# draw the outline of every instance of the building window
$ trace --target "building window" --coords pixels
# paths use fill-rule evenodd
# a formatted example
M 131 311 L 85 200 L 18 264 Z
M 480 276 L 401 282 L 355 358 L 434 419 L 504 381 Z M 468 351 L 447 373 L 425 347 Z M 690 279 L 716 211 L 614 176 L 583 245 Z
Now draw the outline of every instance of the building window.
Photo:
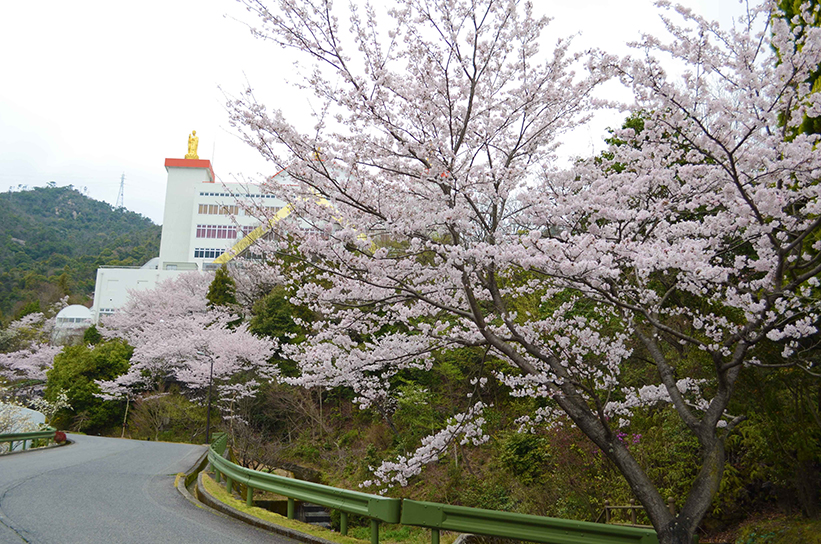
M 250 216 L 257 216 L 261 210 L 272 215 L 273 215 L 280 211 L 283 208 L 280 206 L 255 206 L 255 207 L 244 210 L 244 214 Z
M 208 258 L 213 259 L 223 254 L 225 250 L 216 248 L 195 248 L 194 253 L 194 258 Z
M 238 227 L 231 225 L 210 225 L 198 224 L 196 228 L 196 237 L 199 238 L 224 239 L 236 239 L 238 235 Z
M 202 204 L 198 204 L 198 213 L 204 215 L 238 215 L 240 210 L 237 205 Z

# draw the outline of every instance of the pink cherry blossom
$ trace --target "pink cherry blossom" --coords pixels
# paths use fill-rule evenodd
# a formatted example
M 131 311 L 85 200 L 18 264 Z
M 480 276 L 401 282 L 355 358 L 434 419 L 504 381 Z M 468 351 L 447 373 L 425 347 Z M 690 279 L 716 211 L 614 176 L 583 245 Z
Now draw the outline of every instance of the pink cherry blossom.
M 729 31 L 686 10 L 664 14 L 668 37 L 642 37 L 634 56 L 616 59 L 600 52 L 573 56 L 565 39 L 551 51 L 539 51 L 548 20 L 533 18 L 530 5 L 498 0 L 396 0 L 386 27 L 370 8 L 349 12 L 346 25 L 330 1 L 281 2 L 269 8 L 253 0 L 244 3 L 261 18 L 253 32 L 282 46 L 297 49 L 316 64 L 304 84 L 321 103 L 315 127 L 301 131 L 289 123 L 285 112 L 260 105 L 250 89 L 230 102 L 232 121 L 246 140 L 286 173 L 268 182 L 271 190 L 288 201 L 294 213 L 273 225 L 271 240 L 254 248 L 293 291 L 296 300 L 321 316 L 307 342 L 286 349 L 304 371 L 295 384 L 353 387 L 363 407 L 390 396 L 389 378 L 402 368 L 428 368 L 432 351 L 479 345 L 504 362 L 495 375 L 516 395 L 543 397 L 569 417 L 623 473 L 665 544 L 689 542 L 721 482 L 726 435 L 744 420 L 725 413 L 736 381 L 746 365 L 761 364 L 750 352 L 763 339 L 793 343 L 816 333 L 821 305 L 816 277 L 821 271 L 819 179 L 821 167 L 817 136 L 795 133 L 805 114 L 821 113 L 821 97 L 805 82 L 821 62 L 821 34 L 808 7 L 800 35 L 774 13 L 773 1 L 749 10 L 747 19 Z M 633 409 L 659 402 L 669 403 L 701 446 L 700 472 L 681 511 L 675 516 L 618 435 Z M 566 171 L 556 165 L 555 152 L 565 133 L 581 125 L 596 105 L 596 86 L 612 77 L 631 90 L 635 101 L 621 106 L 639 117 L 642 129 L 618 129 L 606 154 L 579 160 Z M 456 433 L 451 427 L 427 439 L 418 452 L 378 469 L 375 482 L 403 484 Z M 683 375 L 681 349 L 704 360 L 705 384 Z M 657 375 L 651 384 L 626 383 L 624 368 L 648 363 Z M 550 423 L 552 410 L 543 410 L 521 424 Z M 671 62 L 685 69 L 674 76 L 665 69 Z
M 134 395 L 139 392 L 152 392 L 169 382 L 176 382 L 202 398 L 208 387 L 212 369 L 215 390 L 226 403 L 254 394 L 261 380 L 271 380 L 278 372 L 268 362 L 275 344 L 248 332 L 248 324 L 230 325 L 237 317 L 224 308 L 209 308 L 205 296 L 213 275 L 193 273 L 186 274 L 159 284 L 155 289 L 132 292 L 128 303 L 103 322 L 101 333 L 107 337 L 121 337 L 134 347 L 130 370 L 116 379 L 99 383 L 105 398 L 120 398 Z

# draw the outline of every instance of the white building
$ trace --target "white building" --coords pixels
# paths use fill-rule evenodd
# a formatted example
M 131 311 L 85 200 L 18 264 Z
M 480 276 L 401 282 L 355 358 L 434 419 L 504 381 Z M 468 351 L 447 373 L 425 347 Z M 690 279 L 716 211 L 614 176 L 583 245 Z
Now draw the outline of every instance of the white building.
M 284 202 L 274 195 L 262 193 L 257 186 L 237 183 L 230 184 L 216 183 L 210 160 L 195 159 L 165 159 L 165 168 L 168 173 L 159 257 L 151 260 L 141 267 L 127 268 L 99 268 L 97 273 L 92 313 L 94 322 L 98 323 L 101 317 L 112 313 L 127 302 L 130 290 L 153 288 L 157 283 L 182 271 L 213 270 L 228 259 L 221 256 L 260 226 L 260 213 L 246 212 L 239 202 L 252 205 L 257 212 L 277 213 L 278 218 L 288 213 Z M 260 235 L 258 230 L 249 239 Z
M 63 345 L 73 343 L 81 340 L 84 332 L 92 324 L 93 318 L 91 311 L 87 307 L 80 305 L 71 305 L 62 309 L 55 317 L 55 322 L 51 337 L 51 341 L 53 345 Z

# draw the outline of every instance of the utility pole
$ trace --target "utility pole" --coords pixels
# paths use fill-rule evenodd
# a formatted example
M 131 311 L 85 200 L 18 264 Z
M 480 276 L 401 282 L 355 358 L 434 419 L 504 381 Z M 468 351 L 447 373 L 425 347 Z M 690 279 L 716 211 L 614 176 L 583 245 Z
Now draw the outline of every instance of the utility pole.
M 121 180 L 120 184 L 119 191 L 116 203 L 115 208 L 120 209 L 124 208 L 124 182 L 125 178 L 124 173 L 121 176 Z

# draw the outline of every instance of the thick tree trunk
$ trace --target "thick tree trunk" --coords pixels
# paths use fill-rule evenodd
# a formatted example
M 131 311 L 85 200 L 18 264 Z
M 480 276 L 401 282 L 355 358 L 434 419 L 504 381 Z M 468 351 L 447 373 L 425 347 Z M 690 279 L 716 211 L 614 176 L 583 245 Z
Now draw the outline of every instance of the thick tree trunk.
M 659 544 L 693 544 L 693 531 L 689 531 L 676 522 L 661 531 L 657 531 L 659 542 Z
M 723 474 L 725 458 L 725 447 L 724 440 L 716 436 L 714 430 L 701 434 L 700 441 L 704 446 L 701 469 L 687 495 L 684 506 L 676 516 L 671 515 L 665 502 L 642 468 L 625 446 L 609 433 L 607 429 L 584 402 L 573 402 L 574 397 L 565 385 L 567 396 L 556 398 L 559 404 L 577 425 L 616 465 L 630 486 L 634 494 L 644 506 L 646 512 L 657 532 L 660 544 L 692 544 L 694 536 L 702 519 L 708 510 L 719 488 Z
M 723 439 L 716 438 L 712 440 L 710 449 L 703 454 L 702 466 L 689 492 L 684 506 L 675 518 L 665 524 L 658 524 L 651 518 L 658 534 L 660 544 L 692 544 L 694 535 L 700 523 L 710 506 L 719 488 L 723 474 L 725 459 L 725 445 Z

